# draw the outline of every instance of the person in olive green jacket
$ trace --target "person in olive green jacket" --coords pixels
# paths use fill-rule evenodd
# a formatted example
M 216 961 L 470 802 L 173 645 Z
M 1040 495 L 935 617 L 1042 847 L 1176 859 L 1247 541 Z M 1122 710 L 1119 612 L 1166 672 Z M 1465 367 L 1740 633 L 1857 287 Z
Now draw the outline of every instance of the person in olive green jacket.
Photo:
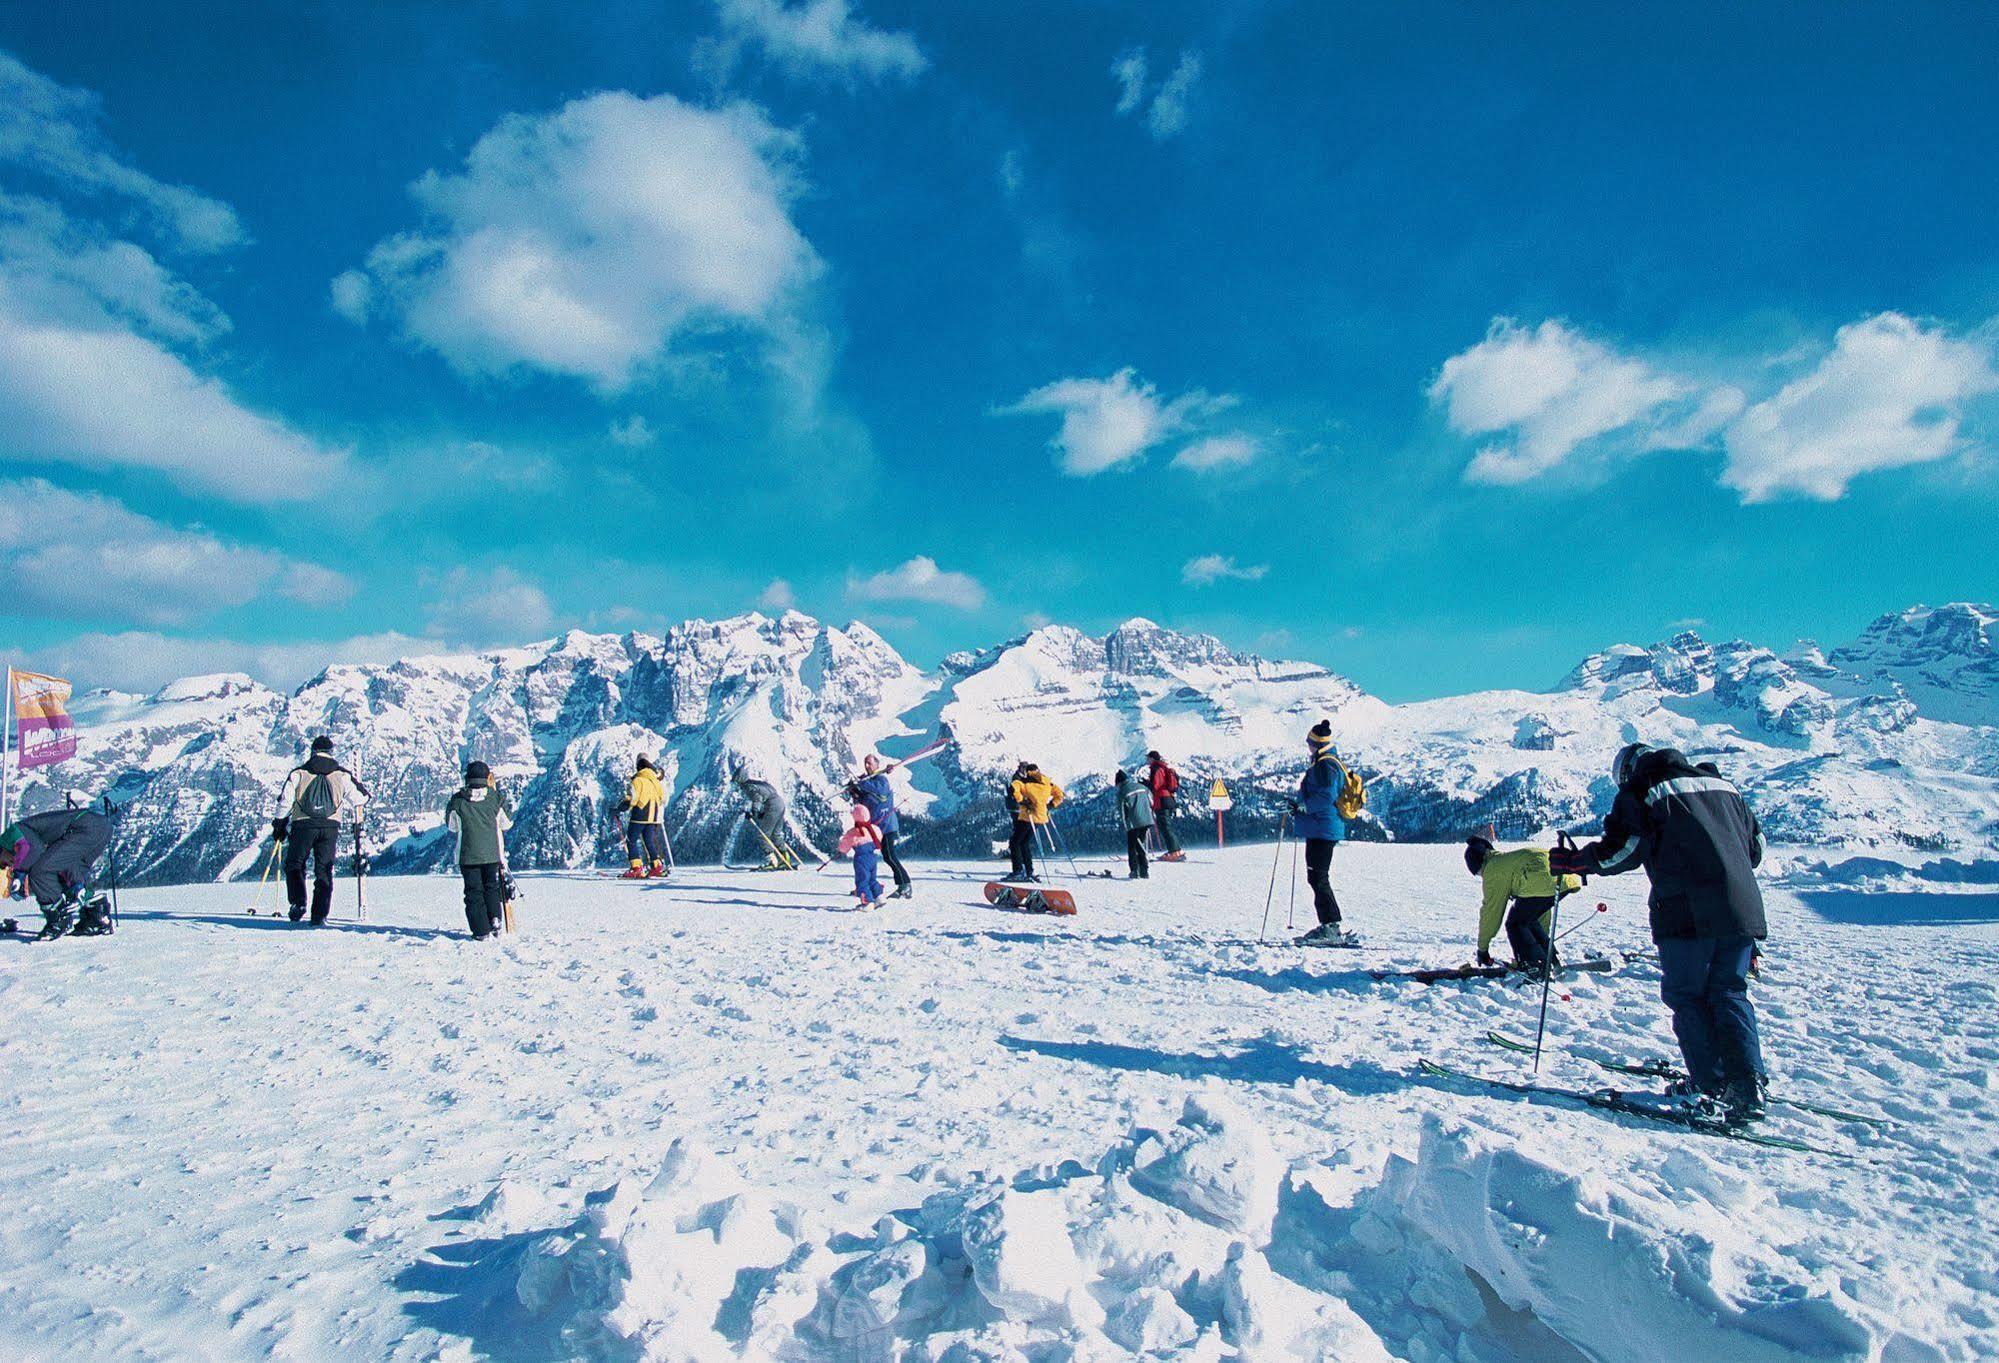
M 1549 933 L 1549 916 L 1559 896 L 1580 887 L 1575 877 L 1564 877 L 1559 883 L 1550 870 L 1548 852 L 1538 848 L 1524 848 L 1504 853 L 1497 852 L 1490 838 L 1475 833 L 1467 842 L 1465 860 L 1468 870 L 1482 879 L 1483 895 L 1476 958 L 1480 966 L 1494 964 L 1489 947 L 1503 924 L 1517 965 L 1538 974 L 1557 963 Z
M 505 894 L 503 832 L 511 826 L 511 817 L 503 796 L 492 785 L 487 764 L 474 760 L 465 769 L 465 785 L 450 799 L 445 814 L 445 825 L 459 837 L 459 861 L 464 888 L 464 902 L 468 926 L 475 940 L 486 940 L 503 926 Z

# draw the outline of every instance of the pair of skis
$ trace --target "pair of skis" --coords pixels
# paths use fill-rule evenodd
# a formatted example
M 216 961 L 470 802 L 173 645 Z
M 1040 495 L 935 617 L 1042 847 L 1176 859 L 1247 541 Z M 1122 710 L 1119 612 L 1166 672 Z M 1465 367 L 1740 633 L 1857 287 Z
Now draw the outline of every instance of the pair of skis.
M 1685 1071 L 1661 1061 L 1651 1060 L 1637 1063 L 1621 1062 L 1586 1056 L 1581 1056 L 1590 1063 L 1607 1071 L 1629 1076 L 1658 1079 L 1671 1083 L 1683 1082 L 1687 1077 Z M 1887 1118 L 1819 1105 L 1795 1099 L 1772 1097 L 1769 1101 L 1774 1104 L 1839 1121 L 1859 1123 L 1880 1128 L 1892 1125 Z M 1491 1044 L 1520 1053 L 1531 1053 L 1533 1049 L 1529 1044 L 1495 1031 L 1487 1031 L 1485 1039 Z
M 1373 970 L 1368 973 L 1377 981 L 1411 981 L 1427 985 L 1456 981 L 1517 978 L 1522 979 L 1539 979 L 1539 971 L 1508 965 L 1495 965 L 1489 966 L 1468 965 L 1452 967 L 1399 970 Z M 1556 975 L 1575 973 L 1607 973 L 1617 968 L 1617 963 L 1606 957 L 1564 963 L 1555 970 Z

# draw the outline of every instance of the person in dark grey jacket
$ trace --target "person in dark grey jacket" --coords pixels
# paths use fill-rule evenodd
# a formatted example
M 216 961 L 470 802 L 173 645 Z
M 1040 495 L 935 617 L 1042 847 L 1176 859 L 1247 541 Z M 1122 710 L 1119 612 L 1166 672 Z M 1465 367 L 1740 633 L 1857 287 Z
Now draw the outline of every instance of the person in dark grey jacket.
M 1146 847 L 1148 833 L 1154 826 L 1153 791 L 1135 780 L 1123 769 L 1116 772 L 1114 785 L 1127 838 L 1129 879 L 1149 879 L 1149 863 Z
M 459 837 L 459 858 L 468 926 L 475 940 L 485 940 L 500 930 L 504 918 L 505 888 L 503 834 L 512 822 L 504 797 L 492 786 L 487 763 L 474 760 L 465 769 L 465 785 L 450 799 L 445 814 L 446 827 Z
M 1619 788 L 1599 839 L 1582 848 L 1564 847 L 1549 852 L 1553 873 L 1618 874 L 1644 867 L 1650 879 L 1650 922 L 1663 970 L 1662 998 L 1669 1007 L 1691 1085 L 1724 1104 L 1732 1120 L 1753 1120 L 1762 1116 L 1764 1072 L 1756 1014 L 1747 992 L 1756 945 L 1768 935 L 1764 907 L 1755 872 L 1765 852 L 1760 825 L 1735 787 L 1712 769 L 1697 768 L 1678 750 L 1631 743 L 1618 752 L 1612 769 Z
M 24 878 L 44 916 L 43 939 L 59 937 L 76 928 L 85 933 L 109 932 L 109 923 L 98 902 L 88 894 L 95 865 L 112 838 L 111 820 L 90 809 L 56 810 L 25 816 L 0 831 L 0 898 L 9 893 L 16 874 Z

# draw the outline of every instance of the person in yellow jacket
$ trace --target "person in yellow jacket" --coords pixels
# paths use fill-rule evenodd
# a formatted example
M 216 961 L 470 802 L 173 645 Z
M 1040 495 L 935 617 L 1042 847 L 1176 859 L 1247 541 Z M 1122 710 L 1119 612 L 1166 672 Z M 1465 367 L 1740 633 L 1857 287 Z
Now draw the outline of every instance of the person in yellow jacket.
M 1580 888 L 1580 880 L 1572 875 L 1558 879 L 1551 873 L 1548 852 L 1537 847 L 1499 853 L 1490 839 L 1476 833 L 1466 841 L 1465 860 L 1468 870 L 1482 880 L 1483 894 L 1476 958 L 1479 966 L 1494 964 L 1489 947 L 1503 924 L 1517 965 L 1538 974 L 1552 964 L 1558 964 L 1549 934 L 1549 917 L 1559 896 Z
M 624 878 L 664 877 L 669 873 L 663 823 L 666 794 L 656 768 L 649 756 L 641 755 L 629 783 L 627 797 L 620 807 L 627 814 L 626 843 L 630 866 Z
M 1039 879 L 1034 873 L 1035 827 L 1049 823 L 1052 810 L 1060 805 L 1065 797 L 1061 788 L 1043 774 L 1034 763 L 1023 761 L 1018 766 L 1008 788 L 1007 804 L 1013 820 L 1010 842 L 1012 870 L 1007 880 L 1032 882 Z

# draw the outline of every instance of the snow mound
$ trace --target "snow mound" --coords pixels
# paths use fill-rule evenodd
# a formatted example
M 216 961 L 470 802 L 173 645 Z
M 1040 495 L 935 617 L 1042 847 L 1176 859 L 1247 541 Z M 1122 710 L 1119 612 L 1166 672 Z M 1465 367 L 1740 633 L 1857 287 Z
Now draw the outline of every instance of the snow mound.
M 1429 1344 L 1410 1357 L 1590 1359 L 1602 1363 L 1654 1363 L 1662 1359 L 1720 1359 L 1749 1363 L 1939 1357 L 1924 1344 L 1871 1326 L 1835 1281 L 1737 1228 L 1769 1213 L 1767 1194 L 1684 1153 L 1668 1158 L 1658 1187 L 1573 1174 L 1431 1116 L 1425 1122 L 1416 1159 L 1390 1158 L 1380 1183 L 1343 1215 L 1301 1188 L 1280 1216 L 1276 1237 L 1315 1254 L 1321 1268 L 1345 1271 L 1360 1288 L 1367 1318 L 1390 1335 Z
M 829 1232 L 820 1219 L 752 1187 L 703 1149 L 678 1141 L 651 1182 L 627 1178 L 589 1197 L 580 1219 L 504 1254 L 534 1333 L 573 1357 L 678 1363 L 732 1359 L 947 1361 L 1185 1359 L 1618 1363 L 1700 1358 L 1752 1363 L 1933 1358 L 1920 1344 L 1869 1324 L 1836 1283 L 1729 1225 L 1770 1211 L 1767 1192 L 1681 1152 L 1658 1170 L 1675 1195 L 1563 1171 L 1482 1134 L 1426 1118 L 1416 1158 L 1393 1157 L 1372 1184 L 1336 1151 L 1328 1164 L 1283 1170 L 1263 1129 L 1224 1099 L 1201 1092 L 1167 1130 L 1135 1129 L 1090 1168 L 1074 1160 L 934 1195 L 858 1234 Z

